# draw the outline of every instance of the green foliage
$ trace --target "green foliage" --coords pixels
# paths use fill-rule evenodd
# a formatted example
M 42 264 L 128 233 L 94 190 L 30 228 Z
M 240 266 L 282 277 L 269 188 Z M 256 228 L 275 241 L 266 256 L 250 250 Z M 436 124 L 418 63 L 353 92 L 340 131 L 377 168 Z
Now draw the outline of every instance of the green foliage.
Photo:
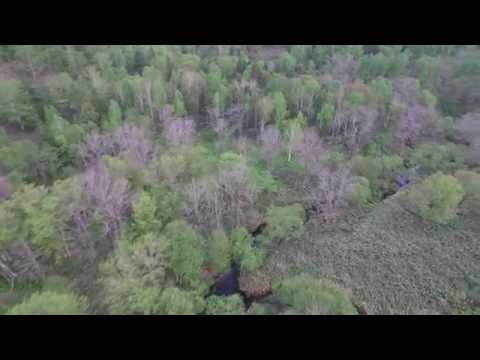
M 49 291 L 57 293 L 68 293 L 73 290 L 72 281 L 65 277 L 57 275 L 51 275 L 46 277 L 43 281 L 42 286 L 42 291 Z
M 230 169 L 240 165 L 242 165 L 246 163 L 246 161 L 245 157 L 239 154 L 229 151 L 221 154 L 219 157 L 218 165 L 220 169 Z
M 180 117 L 184 116 L 186 113 L 186 111 L 183 96 L 181 92 L 177 90 L 175 93 L 174 104 L 174 106 L 175 114 Z
M 17 125 L 22 129 L 35 127 L 38 122 L 38 115 L 33 106 L 32 101 L 29 95 L 22 87 L 21 83 L 17 81 L 0 81 L 0 118 L 4 123 Z
M 439 223 L 445 223 L 455 218 L 457 209 L 465 194 L 461 184 L 455 177 L 437 172 L 424 180 L 423 182 L 417 185 L 408 192 L 408 197 L 418 214 L 422 217 L 428 220 Z
M 194 295 L 190 292 L 184 291 L 179 289 L 175 287 L 167 287 L 163 292 L 160 299 L 162 308 L 162 314 L 169 315 L 194 315 L 197 311 L 197 307 L 195 301 Z
M 48 128 L 50 132 L 51 137 L 55 145 L 60 146 L 66 146 L 65 129 L 67 125 L 64 119 L 61 118 L 58 113 L 53 107 L 50 106 L 45 109 L 45 115 Z
M 63 228 L 68 216 L 67 208 L 74 199 L 77 193 L 73 192 L 73 181 L 70 179 L 63 181 L 57 181 L 49 194 L 44 186 L 40 186 L 26 185 L 13 194 L 9 200 L 3 203 L 0 212 L 0 216 L 6 221 L 0 234 L 0 242 L 7 243 L 11 243 L 16 239 L 26 241 L 30 241 L 34 248 L 49 256 L 62 254 L 64 247 L 62 236 Z
M 217 62 L 223 74 L 226 78 L 230 78 L 235 75 L 238 63 L 238 58 L 233 56 L 225 55 L 224 56 L 220 56 L 217 58 Z
M 241 271 L 246 272 L 252 272 L 259 268 L 262 264 L 265 258 L 265 254 L 263 250 L 253 246 L 253 239 L 246 229 L 242 227 L 232 229 L 230 236 L 230 240 L 232 245 L 232 256 L 234 261 L 239 264 Z
M 229 296 L 223 297 L 214 295 L 207 298 L 206 303 L 206 315 L 244 315 L 245 310 L 242 298 L 237 294 Z
M 265 305 L 258 303 L 253 303 L 248 310 L 248 315 L 272 315 L 272 313 L 270 309 Z
M 438 58 L 427 55 L 423 55 L 416 61 L 415 65 L 417 76 L 421 83 L 423 88 L 432 88 L 433 86 L 436 69 L 438 65 Z
M 408 156 L 409 163 L 413 166 L 420 166 L 420 168 L 428 173 L 432 173 L 439 171 L 447 173 L 459 169 L 464 166 L 464 164 L 466 153 L 466 147 L 462 145 L 457 145 L 452 143 L 440 144 L 429 143 L 420 145 L 413 150 Z
M 362 57 L 360 65 L 360 72 L 363 78 L 368 81 L 377 77 L 385 77 L 389 68 L 389 61 L 387 57 L 383 53 L 379 52 L 379 53 L 372 55 L 366 55 Z
M 162 289 L 166 284 L 169 265 L 167 254 L 168 239 L 151 233 L 144 235 L 142 240 L 134 243 L 121 243 L 109 259 L 100 265 L 101 283 L 104 289 L 104 302 L 112 314 L 158 314 L 162 309 Z
M 290 306 L 296 311 L 302 314 L 331 315 L 355 315 L 357 313 L 347 293 L 330 281 L 315 279 L 309 275 L 298 275 L 273 285 L 273 294 L 283 303 Z
M 86 313 L 87 309 L 87 302 L 85 298 L 76 296 L 77 295 L 66 293 L 58 293 L 50 291 L 44 291 L 42 292 L 34 293 L 31 297 L 21 303 L 11 308 L 7 313 L 7 315 L 81 315 Z
M 355 107 L 359 105 L 361 105 L 365 103 L 367 98 L 366 97 L 365 93 L 362 93 L 364 92 L 353 90 L 355 91 L 351 91 L 345 98 L 345 102 L 346 101 L 350 104 Z
M 105 131 L 110 131 L 117 128 L 121 125 L 122 119 L 122 112 L 120 107 L 118 103 L 114 100 L 110 100 L 110 102 L 108 110 L 108 120 L 106 123 L 102 124 Z
M 372 200 L 372 193 L 370 187 L 369 180 L 364 177 L 356 177 L 353 186 L 353 188 L 350 194 L 350 201 L 355 205 L 364 205 L 368 203 Z
M 282 130 L 284 126 L 284 124 L 287 114 L 287 107 L 285 98 L 282 92 L 275 92 L 273 95 L 274 115 L 275 123 L 278 129 Z
M 195 232 L 191 226 L 184 221 L 174 221 L 166 226 L 165 230 L 165 234 L 169 240 L 169 256 L 172 269 L 179 283 L 185 285 L 195 288 L 202 287 L 204 284 L 203 272 L 206 259 L 206 252 L 204 246 L 203 240 L 200 235 Z
M 317 115 L 317 120 L 318 122 L 320 127 L 324 129 L 328 129 L 331 125 L 333 122 L 335 115 L 335 108 L 333 104 L 327 102 L 322 105 L 320 112 Z
M 216 170 L 217 164 L 217 158 L 212 150 L 203 145 L 195 145 L 193 146 L 185 146 L 178 150 L 178 154 L 183 156 L 185 163 L 185 177 L 198 177 L 210 174 Z
M 156 215 L 157 211 L 157 205 L 154 198 L 146 191 L 142 191 L 133 202 L 132 206 L 133 210 L 133 214 L 132 231 L 135 237 L 144 234 L 148 232 L 154 232 L 160 228 L 161 222 L 157 219 Z
M 377 77 L 371 81 L 369 85 L 372 90 L 375 100 L 380 104 L 387 106 L 389 105 L 393 98 L 393 85 L 391 81 L 383 77 Z
M 435 107 L 437 103 L 437 99 L 435 95 L 430 92 L 429 90 L 425 89 L 424 88 L 421 92 L 419 101 L 426 106 L 433 107 Z
M 384 196 L 382 195 L 394 191 L 393 177 L 404 169 L 402 158 L 396 155 L 388 156 L 389 155 L 377 156 L 366 156 L 358 155 L 353 158 L 353 172 L 358 176 L 368 179 L 374 199 L 379 200 Z
M 391 155 L 395 152 L 392 147 L 393 141 L 393 137 L 391 132 L 387 132 L 385 133 L 381 133 L 373 137 L 371 141 L 368 145 L 366 149 L 366 154 L 370 156 L 379 157 L 385 155 Z
M 266 169 L 263 168 L 259 165 L 250 167 L 249 177 L 251 182 L 256 185 L 256 186 L 260 192 L 265 192 L 269 193 L 278 191 L 281 187 L 281 183 L 273 177 L 271 173 Z
M 167 187 L 159 185 L 153 188 L 152 191 L 152 195 L 156 203 L 155 221 L 159 223 L 162 227 L 174 220 L 177 214 L 180 205 L 179 200 L 178 194 Z
M 279 57 L 277 63 L 277 67 L 279 71 L 289 76 L 293 74 L 295 70 L 296 66 L 296 59 L 292 55 L 287 52 L 283 52 Z
M 219 273 L 223 273 L 230 267 L 231 259 L 231 244 L 229 239 L 224 232 L 219 230 L 212 231 L 212 233 L 208 241 L 208 256 L 209 262 L 215 272 Z
M 282 207 L 277 206 L 273 206 L 268 209 L 266 216 L 266 221 L 267 225 L 265 231 L 266 238 L 270 242 L 274 240 L 284 240 L 297 239 L 301 237 L 304 231 L 304 227 L 305 211 L 299 203 Z

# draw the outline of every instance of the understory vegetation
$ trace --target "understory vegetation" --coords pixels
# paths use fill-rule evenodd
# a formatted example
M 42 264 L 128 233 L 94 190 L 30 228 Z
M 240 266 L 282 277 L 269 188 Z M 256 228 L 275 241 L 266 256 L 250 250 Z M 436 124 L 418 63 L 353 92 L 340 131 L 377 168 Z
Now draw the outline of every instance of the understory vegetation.
M 260 315 L 468 314 L 480 313 L 480 48 L 476 46 L 363 45 L 221 46 L 194 45 L 160 46 L 0 45 L 0 315 L 41 314 Z

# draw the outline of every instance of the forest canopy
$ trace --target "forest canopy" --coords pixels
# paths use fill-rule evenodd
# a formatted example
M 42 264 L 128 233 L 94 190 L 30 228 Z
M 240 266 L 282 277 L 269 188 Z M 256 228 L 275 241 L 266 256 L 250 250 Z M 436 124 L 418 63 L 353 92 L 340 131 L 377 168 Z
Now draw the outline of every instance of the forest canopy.
M 467 314 L 480 312 L 480 262 L 480 47 L 473 45 L 57 45 L 0 45 L 0 314 L 57 314 L 256 315 L 279 314 Z

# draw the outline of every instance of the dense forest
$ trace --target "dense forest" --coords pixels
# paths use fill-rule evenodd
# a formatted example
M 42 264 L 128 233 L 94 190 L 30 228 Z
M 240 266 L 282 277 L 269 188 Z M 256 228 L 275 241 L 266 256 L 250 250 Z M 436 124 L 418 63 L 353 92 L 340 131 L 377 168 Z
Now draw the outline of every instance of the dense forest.
M 149 46 L 0 45 L 0 314 L 156 314 L 161 315 L 414 314 L 480 314 L 480 46 L 326 45 L 214 45 Z

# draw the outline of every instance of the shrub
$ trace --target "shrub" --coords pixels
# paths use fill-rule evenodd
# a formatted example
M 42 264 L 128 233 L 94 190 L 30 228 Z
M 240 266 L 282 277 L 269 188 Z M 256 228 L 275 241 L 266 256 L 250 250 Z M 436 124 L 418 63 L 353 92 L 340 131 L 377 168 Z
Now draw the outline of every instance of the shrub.
M 53 275 L 46 277 L 44 281 L 43 280 L 42 289 L 44 291 L 49 291 L 57 293 L 67 293 L 71 291 L 72 290 L 72 286 L 71 281 L 67 278 L 62 276 L 56 275 Z
M 245 310 L 242 298 L 237 294 L 225 297 L 221 296 L 216 296 L 214 295 L 207 298 L 206 303 L 206 314 L 211 315 L 240 315 L 244 314 Z
M 296 204 L 288 206 L 280 207 L 276 206 L 270 207 L 267 212 L 266 219 L 267 227 L 266 225 L 265 231 L 266 239 L 270 242 L 276 239 L 279 240 L 294 238 L 298 238 L 304 233 L 304 226 L 305 212 L 303 208 L 300 204 Z
M 250 307 L 248 311 L 248 315 L 270 315 L 272 314 L 270 309 L 266 306 L 262 304 L 257 303 L 253 303 Z
M 356 177 L 352 190 L 350 194 L 350 202 L 356 205 L 363 205 L 368 203 L 372 198 L 372 193 L 370 188 L 370 184 L 367 178 L 363 177 Z
M 393 192 L 394 188 L 393 178 L 395 174 L 404 169 L 402 158 L 396 155 L 388 156 L 364 156 L 358 155 L 353 158 L 353 172 L 358 176 L 368 179 L 373 197 L 377 200 L 383 199 L 382 198 L 385 193 Z
M 296 312 L 303 314 L 334 315 L 352 315 L 357 313 L 347 293 L 330 281 L 315 279 L 308 275 L 298 275 L 275 284 L 273 288 L 273 294 L 283 303 L 291 307 Z
M 87 310 L 87 302 L 85 298 L 76 296 L 76 295 L 69 293 L 57 293 L 52 291 L 36 292 L 29 298 L 21 303 L 11 308 L 7 313 L 9 315 L 78 315 L 85 314 Z
M 461 184 L 455 177 L 438 172 L 424 180 L 424 181 L 411 189 L 408 195 L 409 200 L 414 206 L 418 214 L 422 217 L 428 220 L 439 223 L 445 223 L 452 219 L 456 216 L 456 210 L 463 198 L 465 193 Z
M 412 166 L 420 166 L 420 168 L 428 173 L 432 173 L 439 171 L 446 173 L 461 168 L 464 164 L 466 153 L 466 147 L 462 145 L 458 145 L 450 143 L 445 145 L 439 144 L 423 144 L 414 149 L 408 156 L 408 160 Z

